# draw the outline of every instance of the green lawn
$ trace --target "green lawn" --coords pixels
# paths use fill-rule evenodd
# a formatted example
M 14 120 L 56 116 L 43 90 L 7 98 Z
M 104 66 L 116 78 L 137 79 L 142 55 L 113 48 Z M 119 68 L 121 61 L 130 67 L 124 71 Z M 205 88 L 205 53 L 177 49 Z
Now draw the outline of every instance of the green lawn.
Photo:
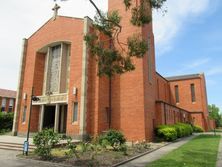
M 177 149 L 171 152 L 162 158 L 146 166 L 149 167 L 214 167 L 216 166 L 217 154 L 219 145 L 220 137 L 221 136 L 205 135 L 200 135 Z

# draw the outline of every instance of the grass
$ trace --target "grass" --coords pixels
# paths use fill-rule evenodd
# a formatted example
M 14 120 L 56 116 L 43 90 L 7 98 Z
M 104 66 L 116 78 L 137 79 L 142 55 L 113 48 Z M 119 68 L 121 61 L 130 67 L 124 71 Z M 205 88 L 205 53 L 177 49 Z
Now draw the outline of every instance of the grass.
M 206 135 L 200 135 L 182 146 L 166 155 L 162 158 L 158 160 L 151 163 L 151 164 L 147 165 L 147 167 L 215 167 L 217 158 L 217 154 L 219 145 L 220 137 L 222 136 Z

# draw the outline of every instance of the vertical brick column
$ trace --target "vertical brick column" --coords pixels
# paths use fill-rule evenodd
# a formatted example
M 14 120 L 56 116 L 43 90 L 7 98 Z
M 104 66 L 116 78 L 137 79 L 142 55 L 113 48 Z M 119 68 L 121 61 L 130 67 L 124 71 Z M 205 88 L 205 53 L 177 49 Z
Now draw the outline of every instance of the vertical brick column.
M 17 135 L 18 127 L 18 120 L 19 112 L 21 107 L 22 93 L 23 83 L 24 79 L 25 65 L 26 60 L 27 46 L 27 39 L 23 39 L 22 50 L 20 64 L 19 76 L 18 81 L 17 93 L 16 98 L 16 102 L 14 116 L 12 132 L 12 135 Z

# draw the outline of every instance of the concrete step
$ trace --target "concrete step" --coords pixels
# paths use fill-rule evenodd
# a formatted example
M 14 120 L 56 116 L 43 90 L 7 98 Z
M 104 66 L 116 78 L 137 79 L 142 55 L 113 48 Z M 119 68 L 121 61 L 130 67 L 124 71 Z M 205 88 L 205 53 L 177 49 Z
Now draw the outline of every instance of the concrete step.
M 0 142 L 0 149 L 11 150 L 22 151 L 23 149 L 23 144 L 15 143 Z M 33 145 L 30 145 L 29 147 L 29 151 L 34 151 L 35 148 L 37 148 Z

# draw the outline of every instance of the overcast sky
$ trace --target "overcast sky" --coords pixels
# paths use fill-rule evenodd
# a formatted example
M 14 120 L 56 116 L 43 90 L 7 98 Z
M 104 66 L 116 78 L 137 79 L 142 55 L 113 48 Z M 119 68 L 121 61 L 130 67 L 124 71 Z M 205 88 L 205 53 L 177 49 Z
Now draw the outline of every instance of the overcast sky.
M 161 12 L 154 12 L 154 27 L 156 51 L 156 57 L 157 69 L 162 75 L 167 76 L 182 74 L 205 72 L 207 81 L 208 99 L 210 103 L 214 103 L 222 108 L 222 85 L 222 49 L 221 45 L 222 41 L 222 0 L 168 0 L 165 6 L 168 12 L 163 17 Z M 0 88 L 16 90 L 17 86 L 18 71 L 20 62 L 22 39 L 27 38 L 33 33 L 53 15 L 52 9 L 54 5 L 53 0 L 5 0 L 0 6 L 0 18 L 1 22 L 0 33 L 0 73 L 1 77 L 0 82 Z M 87 0 L 70 0 L 65 2 L 58 2 L 61 8 L 58 14 L 75 17 L 79 17 L 90 16 L 92 19 L 96 11 L 94 9 Z M 98 6 L 105 11 L 107 10 L 107 0 L 95 0 Z

